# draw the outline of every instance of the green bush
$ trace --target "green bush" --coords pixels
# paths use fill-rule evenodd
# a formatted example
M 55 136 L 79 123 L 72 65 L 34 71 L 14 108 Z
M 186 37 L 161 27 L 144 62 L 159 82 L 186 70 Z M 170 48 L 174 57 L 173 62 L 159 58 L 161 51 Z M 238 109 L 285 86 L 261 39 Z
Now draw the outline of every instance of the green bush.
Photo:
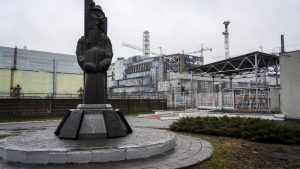
M 220 118 L 208 117 L 204 118 L 199 117 L 195 118 L 183 118 L 176 122 L 171 125 L 171 130 L 178 132 L 188 132 L 192 133 L 219 136 L 229 137 L 240 138 L 256 142 L 269 143 L 281 144 L 300 145 L 300 123 L 291 122 L 283 121 L 277 121 L 265 120 L 249 118 L 238 118 L 240 117 L 232 118 L 224 117 Z

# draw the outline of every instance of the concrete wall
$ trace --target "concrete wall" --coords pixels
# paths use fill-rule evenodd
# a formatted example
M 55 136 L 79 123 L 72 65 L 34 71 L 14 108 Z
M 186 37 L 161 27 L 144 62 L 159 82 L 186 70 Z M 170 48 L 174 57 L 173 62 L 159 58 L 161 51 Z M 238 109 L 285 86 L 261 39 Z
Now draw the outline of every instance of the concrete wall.
M 1 92 L 5 93 L 9 93 L 10 87 L 10 70 L 6 69 L 0 69 L 0 92 L 3 93 Z
M 281 110 L 280 90 L 281 90 L 280 87 L 281 86 L 271 86 L 270 89 L 270 97 L 269 95 L 270 101 L 270 111 L 275 112 L 280 112 Z
M 18 84 L 22 87 L 21 93 L 47 93 L 51 94 L 53 91 L 53 73 L 49 72 L 39 71 L 32 71 L 16 70 L 14 76 L 14 84 L 12 85 L 16 86 Z M 64 94 L 69 93 L 76 94 L 79 88 L 83 86 L 83 75 L 79 74 L 69 74 L 57 73 L 56 76 L 56 93 L 59 94 Z M 10 86 L 11 70 L 7 69 L 0 69 L 0 92 L 7 93 L 11 92 L 10 91 Z
M 283 114 L 285 114 L 288 119 L 300 119 L 300 51 L 293 51 L 295 52 L 290 52 L 281 54 L 280 57 L 280 62 L 281 90 L 281 95 L 282 105 L 281 109 Z
M 80 87 L 83 87 L 83 75 L 73 74 L 63 74 L 59 73 L 58 75 L 57 73 L 57 93 L 61 93 L 62 94 L 67 93 L 71 93 L 76 94 Z
M 52 93 L 52 83 L 53 85 L 52 78 L 52 73 L 44 72 L 24 71 L 20 70 L 16 70 L 15 72 L 14 79 L 14 85 L 15 87 L 18 83 L 20 85 L 22 89 L 21 92 L 24 93 Z
M 68 112 L 69 109 L 73 109 L 77 107 L 77 105 L 82 103 L 82 100 L 76 99 L 0 99 L 0 117 L 6 117 L 29 116 L 53 115 L 62 115 Z M 150 112 L 154 110 L 166 110 L 167 106 L 166 100 L 162 99 L 155 99 L 157 100 L 151 99 L 109 99 L 107 102 L 117 109 L 120 109 L 122 113 L 135 112 L 141 113 L 146 112 Z

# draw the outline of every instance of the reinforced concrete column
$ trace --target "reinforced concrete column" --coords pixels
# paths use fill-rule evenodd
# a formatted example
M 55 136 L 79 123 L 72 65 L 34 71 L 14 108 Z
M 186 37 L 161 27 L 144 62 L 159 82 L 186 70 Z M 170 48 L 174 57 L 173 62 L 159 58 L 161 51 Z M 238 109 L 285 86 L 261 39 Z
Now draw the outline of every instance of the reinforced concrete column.
M 255 92 L 256 96 L 255 100 L 256 102 L 256 110 L 258 110 L 258 63 L 257 54 L 255 54 L 255 71 L 256 85 L 256 94 Z
M 57 90 L 57 60 L 55 59 L 53 59 L 53 79 L 52 80 L 53 84 L 52 88 L 53 86 L 52 91 L 52 96 L 55 97 Z
M 221 84 L 220 82 L 219 89 L 218 101 L 219 103 L 219 110 L 223 110 L 223 96 Z

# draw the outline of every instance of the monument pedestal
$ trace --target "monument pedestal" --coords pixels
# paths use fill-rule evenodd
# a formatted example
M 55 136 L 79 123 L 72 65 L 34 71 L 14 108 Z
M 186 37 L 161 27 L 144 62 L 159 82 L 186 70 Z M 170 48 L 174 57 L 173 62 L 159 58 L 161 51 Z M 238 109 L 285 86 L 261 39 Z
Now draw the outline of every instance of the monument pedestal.
M 60 138 L 67 139 L 94 138 L 110 138 L 123 137 L 128 134 L 132 133 L 132 130 L 122 113 L 118 110 L 114 110 L 110 104 L 79 104 L 77 109 L 71 110 L 67 113 L 55 131 L 55 135 Z

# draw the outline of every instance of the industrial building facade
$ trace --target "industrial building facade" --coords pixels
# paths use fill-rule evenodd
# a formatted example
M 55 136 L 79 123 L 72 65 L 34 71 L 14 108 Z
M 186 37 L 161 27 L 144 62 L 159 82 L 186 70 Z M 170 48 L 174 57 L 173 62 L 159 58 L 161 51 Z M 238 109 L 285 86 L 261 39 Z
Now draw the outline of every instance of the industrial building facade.
M 227 101 L 223 104 L 232 109 L 239 107 L 247 101 L 249 103 L 254 104 L 252 97 L 255 97 L 256 84 L 258 84 L 260 92 L 259 97 L 261 98 L 260 101 L 264 106 L 260 106 L 260 109 L 270 109 L 269 98 L 270 85 L 275 85 L 277 82 L 275 76 L 271 74 L 262 74 L 256 79 L 255 77 L 235 79 L 231 81 L 229 79 L 215 78 L 207 77 L 195 72 L 194 74 L 189 70 L 194 67 L 202 67 L 199 63 L 199 57 L 181 54 L 175 54 L 171 55 L 168 55 L 152 57 L 134 56 L 127 59 L 123 58 L 118 58 L 117 60 L 112 66 L 108 73 L 108 87 L 110 97 L 122 98 L 126 97 L 151 98 L 164 97 L 167 101 L 168 107 L 201 107 L 201 105 L 205 108 L 218 108 L 219 104 L 217 104 L 219 91 L 225 91 L 225 97 Z M 241 95 L 245 95 L 246 95 L 245 90 L 247 90 L 247 100 L 244 96 L 241 100 Z M 235 97 L 240 99 L 235 100 Z M 266 96 L 266 99 L 261 99 Z M 273 111 L 279 111 L 278 109 Z
M 231 81 L 227 79 L 206 77 L 190 71 L 192 68 L 201 66 L 203 58 L 189 55 L 179 54 L 163 55 L 153 57 L 137 56 L 126 58 L 118 58 L 111 66 L 107 74 L 107 90 L 109 98 L 128 98 L 128 96 L 135 99 L 167 99 L 167 107 L 190 107 L 219 108 L 223 103 L 223 106 L 231 109 L 244 108 L 246 102 L 251 109 L 258 99 L 264 106 L 260 106 L 261 109 L 266 109 L 270 110 L 271 107 L 269 103 L 272 98 L 270 98 L 271 93 L 279 93 L 268 87 L 277 83 L 277 82 L 272 74 L 255 78 L 243 78 Z M 23 97 L 39 97 L 43 98 L 48 97 L 79 97 L 83 87 L 83 76 L 82 71 L 77 63 L 76 56 L 14 48 L 0 47 L 0 93 L 1 97 L 10 97 L 12 89 L 19 85 Z M 257 87 L 256 83 L 260 86 L 258 96 L 256 93 Z M 221 96 L 223 100 L 221 105 L 219 99 Z M 271 103 L 279 102 L 277 98 Z M 275 110 L 280 110 L 280 107 Z
M 78 91 L 82 86 L 83 82 L 83 78 L 82 71 L 78 65 L 75 55 L 69 55 L 47 52 L 37 51 L 25 49 L 14 48 L 4 47 L 0 47 L 0 90 L 1 96 L 9 96 L 12 89 L 19 85 L 21 89 L 21 93 L 25 96 L 50 97 L 57 95 L 77 95 Z
M 300 52 L 299 50 L 297 51 L 281 53 L 280 56 L 280 65 L 281 69 L 280 73 L 281 77 L 281 96 L 282 100 L 281 109 L 283 114 L 285 114 L 288 119 L 300 119 L 300 72 Z

